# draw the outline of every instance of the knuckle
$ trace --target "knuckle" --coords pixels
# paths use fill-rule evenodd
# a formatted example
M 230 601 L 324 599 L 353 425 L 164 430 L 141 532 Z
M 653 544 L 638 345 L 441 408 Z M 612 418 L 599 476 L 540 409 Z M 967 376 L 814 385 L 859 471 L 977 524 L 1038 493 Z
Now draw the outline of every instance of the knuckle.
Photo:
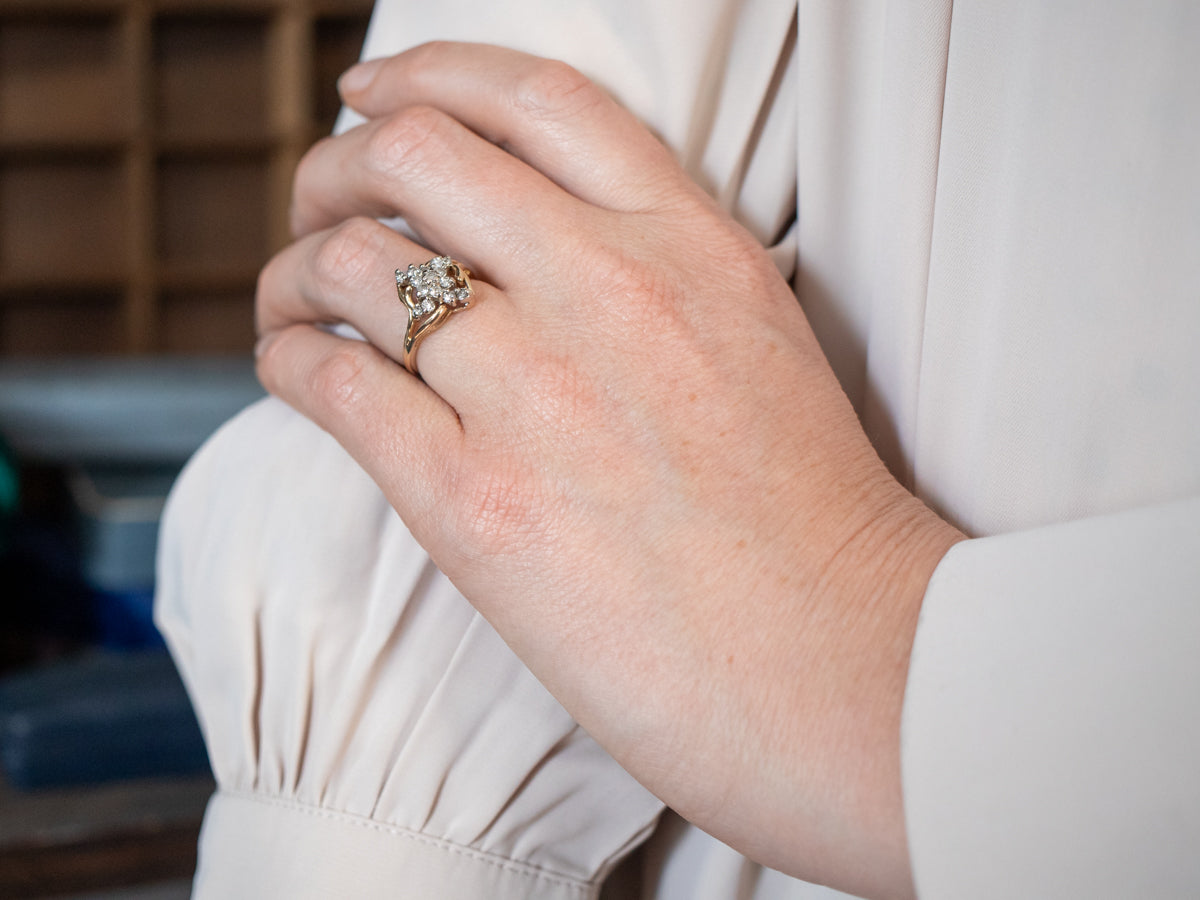
M 407 107 L 380 124 L 366 141 L 365 153 L 367 164 L 373 173 L 391 179 L 400 171 L 409 176 L 415 170 L 419 171 L 446 144 L 447 115 L 429 106 Z
M 423 43 L 405 52 L 401 58 L 407 62 L 411 71 L 417 72 L 432 68 L 436 69 L 439 61 L 453 52 L 455 48 L 454 42 L 435 39 Z
M 372 274 L 378 270 L 378 261 L 382 253 L 382 226 L 373 220 L 362 217 L 356 217 L 347 220 L 334 227 L 321 242 L 312 256 L 313 273 L 318 284 L 325 289 L 346 284 L 369 280 Z
M 564 117 L 577 114 L 582 110 L 601 102 L 605 96 L 596 85 L 572 66 L 558 60 L 538 60 L 517 81 L 514 88 L 514 104 L 517 109 L 536 117 Z
M 309 183 L 314 177 L 314 171 L 319 165 L 319 161 L 325 154 L 335 139 L 331 136 L 324 136 L 314 142 L 302 156 L 293 175 L 293 190 L 299 190 Z
M 273 299 L 276 294 L 275 284 L 281 279 L 279 271 L 282 265 L 277 255 L 267 262 L 259 272 L 256 280 L 255 299 L 255 320 L 256 328 L 260 334 L 269 329 L 277 319 L 272 307 Z
M 286 334 L 280 334 L 266 347 L 256 349 L 255 369 L 257 378 L 265 389 L 271 394 L 279 394 L 281 386 L 280 377 L 282 366 L 280 359 L 281 352 L 280 347 L 286 339 Z
M 327 154 L 330 144 L 334 139 L 330 137 L 324 137 L 316 142 L 301 158 L 296 167 L 292 180 L 291 202 L 288 213 L 290 230 L 295 236 L 309 231 L 307 211 L 308 207 L 307 199 L 314 188 L 322 182 L 323 177 L 320 171 L 323 167 L 323 160 Z
M 357 416 L 365 400 L 364 381 L 364 371 L 368 363 L 369 346 L 359 341 L 343 341 L 329 353 L 318 360 L 309 371 L 306 385 L 308 395 L 315 398 L 335 419 L 352 419 Z

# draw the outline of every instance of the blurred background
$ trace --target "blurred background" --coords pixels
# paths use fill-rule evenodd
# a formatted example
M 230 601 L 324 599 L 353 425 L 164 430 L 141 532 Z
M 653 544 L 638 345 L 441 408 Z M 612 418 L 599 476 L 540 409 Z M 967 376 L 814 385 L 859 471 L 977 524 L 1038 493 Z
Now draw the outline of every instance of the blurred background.
M 165 494 L 183 462 L 219 423 L 261 395 L 251 364 L 254 283 L 261 264 L 287 241 L 286 215 L 292 170 L 308 145 L 331 129 L 337 113 L 336 76 L 357 58 L 366 29 L 371 0 L 0 0 L 0 898 L 186 898 L 200 820 L 212 783 L 195 719 L 150 618 L 155 540 Z

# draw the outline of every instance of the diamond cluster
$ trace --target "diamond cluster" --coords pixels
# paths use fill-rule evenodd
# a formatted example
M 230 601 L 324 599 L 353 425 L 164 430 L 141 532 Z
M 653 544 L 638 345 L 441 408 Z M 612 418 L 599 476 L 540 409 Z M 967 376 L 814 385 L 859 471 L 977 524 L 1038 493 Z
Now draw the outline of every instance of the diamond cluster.
M 413 314 L 419 317 L 429 315 L 442 305 L 455 309 L 467 307 L 473 290 L 463 269 L 449 257 L 439 256 L 422 265 L 409 265 L 406 270 L 397 269 L 395 274 L 398 291 L 403 295 L 407 295 L 412 302 Z

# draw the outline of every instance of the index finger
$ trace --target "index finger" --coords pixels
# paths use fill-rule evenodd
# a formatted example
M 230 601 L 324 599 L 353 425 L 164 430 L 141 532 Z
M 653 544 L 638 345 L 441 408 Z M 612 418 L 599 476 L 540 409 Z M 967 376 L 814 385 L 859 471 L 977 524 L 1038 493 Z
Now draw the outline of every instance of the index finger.
M 491 142 L 500 145 L 582 200 L 617 212 L 652 211 L 682 185 L 693 187 L 667 148 L 634 117 L 603 90 L 569 65 L 490 45 L 434 41 L 392 57 L 363 62 L 344 73 L 338 85 L 345 103 L 368 118 L 384 116 L 410 105 L 428 105 L 442 110 Z

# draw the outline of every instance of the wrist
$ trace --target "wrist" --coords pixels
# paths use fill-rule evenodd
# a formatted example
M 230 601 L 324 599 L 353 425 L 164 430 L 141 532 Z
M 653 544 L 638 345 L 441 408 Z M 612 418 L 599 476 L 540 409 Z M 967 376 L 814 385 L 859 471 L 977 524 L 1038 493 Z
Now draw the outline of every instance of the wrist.
M 825 579 L 833 594 L 827 602 L 839 604 L 844 613 L 842 635 L 832 673 L 844 701 L 832 708 L 828 751 L 839 795 L 846 798 L 844 827 L 852 835 L 861 859 L 873 861 L 856 890 L 866 896 L 911 896 L 913 891 L 904 818 L 900 760 L 900 728 L 908 668 L 920 611 L 929 580 L 945 553 L 964 536 L 887 475 L 887 485 L 878 487 L 875 502 L 861 507 L 867 517 L 831 562 Z

